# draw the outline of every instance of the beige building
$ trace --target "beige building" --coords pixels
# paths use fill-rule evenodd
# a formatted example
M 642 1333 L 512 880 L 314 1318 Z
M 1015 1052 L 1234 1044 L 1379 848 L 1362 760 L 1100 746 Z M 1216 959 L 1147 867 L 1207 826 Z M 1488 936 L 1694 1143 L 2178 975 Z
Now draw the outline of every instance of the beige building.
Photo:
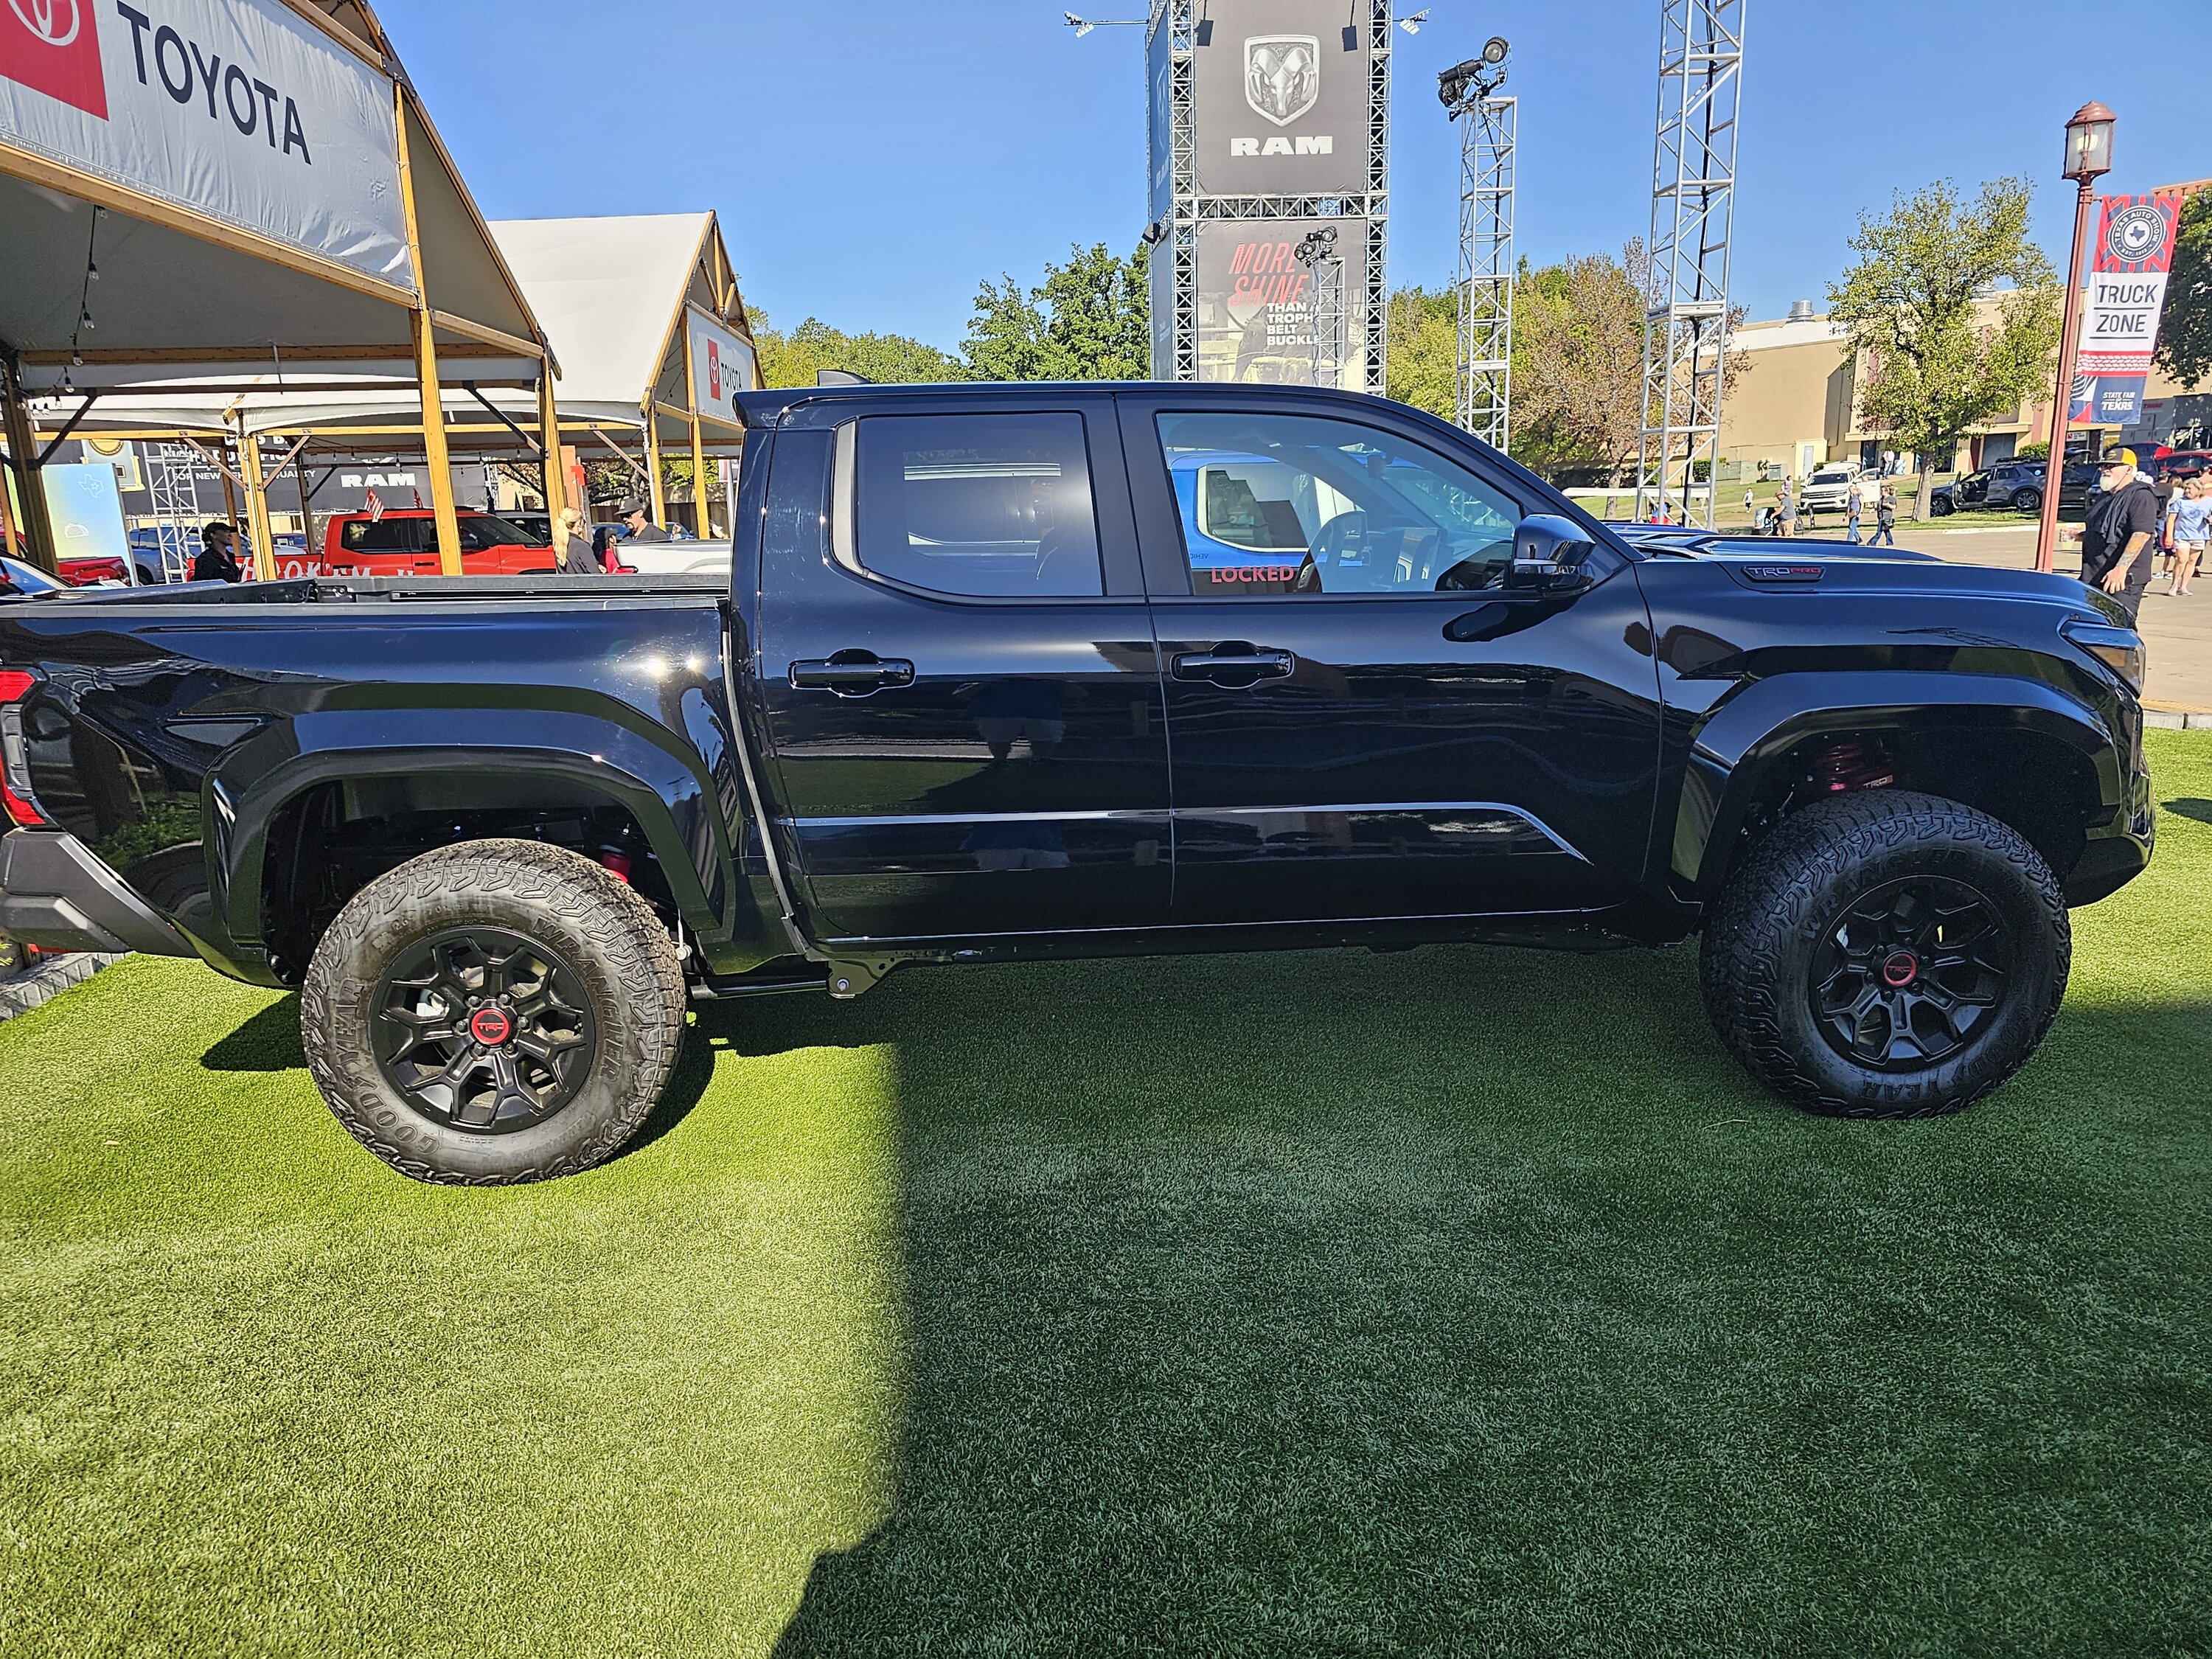
M 1749 370 L 1731 382 L 1724 404 L 1720 445 L 1724 475 L 1735 462 L 1739 476 L 1802 476 L 1820 463 L 1844 459 L 1875 465 L 1888 445 L 1886 433 L 1866 427 L 1858 418 L 1855 365 L 1839 328 L 1801 301 L 1784 319 L 1745 324 L 1734 332 L 1729 351 Z M 2212 440 L 2212 386 L 2202 393 L 2190 393 L 2154 368 L 2146 389 L 2142 417 L 2134 427 L 2101 428 L 2106 441 L 2154 444 Z M 2051 416 L 2047 399 L 2039 399 L 1971 428 L 1955 459 L 1969 470 L 2005 458 L 2027 443 L 2049 441 Z M 2157 187 L 2155 193 L 2187 197 L 2212 186 L 2212 179 Z M 2000 300 L 1985 301 L 1993 313 Z

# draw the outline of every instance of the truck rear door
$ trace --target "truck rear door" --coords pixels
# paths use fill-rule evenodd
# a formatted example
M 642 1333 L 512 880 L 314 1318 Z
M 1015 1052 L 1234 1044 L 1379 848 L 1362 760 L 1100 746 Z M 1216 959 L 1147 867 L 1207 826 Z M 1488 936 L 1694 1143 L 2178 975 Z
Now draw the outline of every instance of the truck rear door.
M 787 844 L 795 849 L 817 936 L 838 940 L 1048 933 L 1157 925 L 1167 920 L 1171 870 L 1168 757 L 1162 690 L 1111 398 L 1056 393 L 1041 408 L 1032 396 L 830 399 L 789 411 L 774 450 L 763 568 L 759 672 Z
M 1565 603 L 1502 586 L 1520 518 L 1552 508 L 1540 491 L 1376 407 L 1287 410 L 1196 389 L 1122 395 L 1124 440 L 1160 644 L 1174 769 L 1177 922 L 1228 923 L 1510 914 L 1599 908 L 1629 897 L 1644 864 L 1656 787 L 1659 712 L 1645 607 L 1632 566 L 1615 553 L 1608 579 Z

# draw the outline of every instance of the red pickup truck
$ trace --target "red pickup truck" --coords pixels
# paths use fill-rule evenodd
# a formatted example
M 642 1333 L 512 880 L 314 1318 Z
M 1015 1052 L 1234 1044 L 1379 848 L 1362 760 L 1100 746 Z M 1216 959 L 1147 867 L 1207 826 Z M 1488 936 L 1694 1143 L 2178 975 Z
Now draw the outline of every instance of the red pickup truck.
M 327 519 L 320 554 L 289 553 L 278 559 L 277 574 L 283 579 L 319 575 L 405 575 L 437 574 L 441 568 L 433 511 L 426 508 L 387 509 L 378 518 L 365 513 L 333 514 Z M 556 566 L 552 548 L 501 518 L 486 512 L 464 509 L 458 515 L 465 575 L 504 575 L 551 573 Z

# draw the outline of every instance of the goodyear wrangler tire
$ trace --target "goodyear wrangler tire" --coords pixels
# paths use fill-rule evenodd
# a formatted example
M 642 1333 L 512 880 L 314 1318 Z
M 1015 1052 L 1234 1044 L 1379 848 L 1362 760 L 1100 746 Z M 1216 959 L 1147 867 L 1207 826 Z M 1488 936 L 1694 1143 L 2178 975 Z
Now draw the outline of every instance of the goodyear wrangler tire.
M 1723 1042 L 1753 1076 L 1788 1100 L 1816 1112 L 1860 1117 L 1920 1117 L 1962 1109 L 1997 1087 L 2029 1059 L 2057 1013 L 2070 966 L 2070 927 L 2058 881 L 2034 848 L 2012 828 L 1960 804 L 1924 794 L 1884 789 L 1819 801 L 1784 819 L 1749 849 L 1715 906 L 1703 939 L 1699 976 L 1708 1012 Z
M 311 1072 L 337 1120 L 378 1158 L 416 1180 L 456 1184 L 502 1184 L 546 1179 L 586 1169 L 610 1157 L 637 1132 L 674 1066 L 684 1029 L 686 988 L 668 931 L 636 893 L 592 861 L 567 850 L 520 840 L 486 840 L 446 848 L 415 859 L 371 882 L 342 909 L 314 953 L 301 994 L 302 1040 Z

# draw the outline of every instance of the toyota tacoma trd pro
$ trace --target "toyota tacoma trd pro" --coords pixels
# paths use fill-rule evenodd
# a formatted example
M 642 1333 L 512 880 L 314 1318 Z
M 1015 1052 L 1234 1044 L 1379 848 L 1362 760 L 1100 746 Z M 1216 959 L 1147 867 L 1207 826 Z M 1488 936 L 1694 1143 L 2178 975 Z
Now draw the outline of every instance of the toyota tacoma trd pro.
M 0 842 L 0 932 L 38 945 L 194 956 L 246 981 L 296 989 L 311 1072 L 345 1127 L 392 1167 L 428 1181 L 502 1183 L 580 1170 L 619 1149 L 651 1110 L 684 1037 L 688 1001 L 811 988 L 849 998 L 904 964 L 1474 940 L 1574 949 L 1702 939 L 1702 994 L 1723 1042 L 1765 1085 L 1812 1110 L 1905 1117 L 1963 1108 L 2026 1062 L 2057 1012 L 2069 972 L 2069 907 L 2101 899 L 2146 866 L 2153 822 L 2141 732 L 2142 644 L 2112 604 L 2070 579 L 1848 548 L 1627 539 L 1465 434 L 1402 405 L 1328 391 L 1189 385 L 830 388 L 753 395 L 727 572 L 682 577 L 329 578 L 0 602 L 0 729 L 10 830 Z

